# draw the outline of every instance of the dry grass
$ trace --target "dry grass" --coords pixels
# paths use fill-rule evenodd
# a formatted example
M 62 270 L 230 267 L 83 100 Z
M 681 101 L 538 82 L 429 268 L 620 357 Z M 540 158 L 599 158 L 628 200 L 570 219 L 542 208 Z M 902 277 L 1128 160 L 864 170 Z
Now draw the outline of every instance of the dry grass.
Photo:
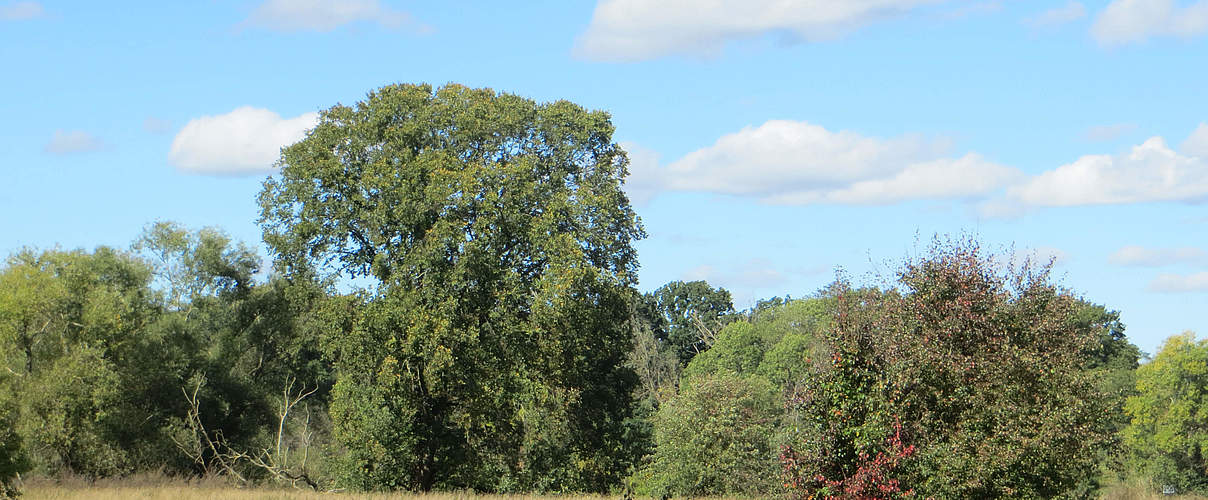
M 549 499 L 570 500 L 605 500 L 611 497 L 582 495 L 556 496 L 517 495 L 513 496 L 477 495 L 468 493 L 394 494 L 379 493 L 375 494 L 324 493 L 287 489 L 243 489 L 228 487 L 176 485 L 152 486 L 101 486 L 85 487 L 48 484 L 28 485 L 21 498 L 25 500 L 243 500 L 437 500 L 459 500 L 463 499 L 486 500 L 524 500 Z
M 21 499 L 26 500 L 272 500 L 459 500 L 463 499 L 486 500 L 530 500 L 544 499 L 573 500 L 613 500 L 621 497 L 582 495 L 552 496 L 528 495 L 480 495 L 456 492 L 425 494 L 393 493 L 329 493 L 287 488 L 238 488 L 220 478 L 205 480 L 184 480 L 153 474 L 138 474 L 119 479 L 108 479 L 91 482 L 79 478 L 31 479 L 23 483 Z
M 1208 497 L 1190 494 L 1186 495 L 1163 495 L 1162 493 L 1154 491 L 1146 485 L 1136 480 L 1133 480 L 1104 485 L 1101 498 L 1104 500 L 1208 500 Z

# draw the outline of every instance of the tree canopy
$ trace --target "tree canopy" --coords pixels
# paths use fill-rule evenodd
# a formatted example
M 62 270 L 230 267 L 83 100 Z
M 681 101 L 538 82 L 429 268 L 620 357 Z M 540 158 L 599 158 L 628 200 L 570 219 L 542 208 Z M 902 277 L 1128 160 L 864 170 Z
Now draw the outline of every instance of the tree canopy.
M 349 332 L 330 339 L 338 376 L 331 409 L 337 436 L 346 447 L 358 486 L 421 489 L 467 487 L 484 490 L 604 490 L 625 471 L 628 461 L 615 452 L 635 379 L 623 364 L 630 347 L 627 288 L 635 282 L 636 260 L 632 242 L 645 234 L 621 187 L 628 163 L 624 152 L 612 142 L 609 115 L 564 101 L 540 104 L 518 96 L 459 86 L 395 85 L 378 89 L 353 106 L 336 106 L 321 112 L 318 125 L 301 141 L 282 150 L 280 175 L 267 181 L 260 196 L 265 239 L 283 270 L 317 269 L 375 281 L 364 309 Z

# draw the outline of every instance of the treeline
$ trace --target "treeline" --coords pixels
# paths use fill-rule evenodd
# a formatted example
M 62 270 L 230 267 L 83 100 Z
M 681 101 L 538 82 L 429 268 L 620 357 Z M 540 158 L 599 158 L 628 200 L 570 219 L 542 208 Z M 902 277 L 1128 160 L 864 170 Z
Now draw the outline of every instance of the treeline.
M 645 234 L 621 187 L 628 165 L 606 114 L 565 102 L 541 103 L 484 89 L 398 85 L 373 91 L 363 103 L 329 108 L 305 139 L 282 150 L 278 173 L 266 181 L 258 201 L 271 266 L 217 229 L 192 230 L 169 222 L 153 223 L 128 249 L 26 250 L 11 255 L 0 274 L 0 480 L 5 495 L 16 495 L 20 475 L 114 477 L 148 471 L 183 477 L 221 476 L 242 484 L 276 483 L 316 489 L 515 492 L 632 492 L 639 495 L 733 495 L 808 498 L 1093 497 L 1104 482 L 1128 479 L 1208 492 L 1201 396 L 1208 381 L 1208 343 L 1176 336 L 1147 364 L 1126 337 L 1117 313 L 1051 283 L 1047 267 L 1012 266 L 965 239 L 938 242 L 923 256 L 904 263 L 890 283 L 868 288 L 842 278 L 806 298 L 775 298 L 735 312 L 729 293 L 703 282 L 672 282 L 646 294 L 637 292 L 634 242 Z

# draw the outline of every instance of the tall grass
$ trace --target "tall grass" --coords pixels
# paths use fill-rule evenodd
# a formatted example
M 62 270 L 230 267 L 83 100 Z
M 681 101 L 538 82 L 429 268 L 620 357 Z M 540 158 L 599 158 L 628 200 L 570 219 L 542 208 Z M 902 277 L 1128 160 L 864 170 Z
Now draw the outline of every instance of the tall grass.
M 596 495 L 543 496 L 539 495 L 482 495 L 469 492 L 450 492 L 423 494 L 403 493 L 368 493 L 320 492 L 282 487 L 265 487 L 249 488 L 239 487 L 220 477 L 207 479 L 181 479 L 154 473 L 144 473 L 120 478 L 91 481 L 79 477 L 37 478 L 27 479 L 22 486 L 21 500 L 276 500 L 473 500 L 530 500 L 545 499 L 572 500 L 609 500 L 622 498 Z

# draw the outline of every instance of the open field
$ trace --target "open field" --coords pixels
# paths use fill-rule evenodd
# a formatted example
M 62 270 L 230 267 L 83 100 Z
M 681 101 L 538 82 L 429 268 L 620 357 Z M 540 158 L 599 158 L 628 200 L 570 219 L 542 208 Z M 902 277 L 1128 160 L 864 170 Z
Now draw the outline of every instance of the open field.
M 136 480 L 124 485 L 120 482 L 107 482 L 101 485 L 63 484 L 41 481 L 27 485 L 21 498 L 29 500 L 254 500 L 459 500 L 463 499 L 486 500 L 532 500 L 547 499 L 570 500 L 610 500 L 623 498 L 618 496 L 583 495 L 484 495 L 457 492 L 422 494 L 396 493 L 326 493 L 289 489 L 259 489 L 237 488 L 221 484 L 138 484 L 142 482 Z M 1106 490 L 1101 498 L 1106 500 L 1208 500 L 1208 496 L 1180 495 L 1167 496 L 1126 485 L 1116 485 Z
M 326 493 L 287 489 L 252 489 L 217 486 L 162 485 L 158 486 L 98 486 L 90 487 L 41 484 L 27 487 L 20 498 L 28 500 L 221 500 L 417 500 L 456 500 L 465 499 L 488 500 L 523 500 L 549 498 L 556 498 L 560 500 L 608 500 L 615 497 L 584 495 L 556 496 L 526 495 L 478 495 L 471 493 L 434 493 L 430 494 L 386 493 Z

